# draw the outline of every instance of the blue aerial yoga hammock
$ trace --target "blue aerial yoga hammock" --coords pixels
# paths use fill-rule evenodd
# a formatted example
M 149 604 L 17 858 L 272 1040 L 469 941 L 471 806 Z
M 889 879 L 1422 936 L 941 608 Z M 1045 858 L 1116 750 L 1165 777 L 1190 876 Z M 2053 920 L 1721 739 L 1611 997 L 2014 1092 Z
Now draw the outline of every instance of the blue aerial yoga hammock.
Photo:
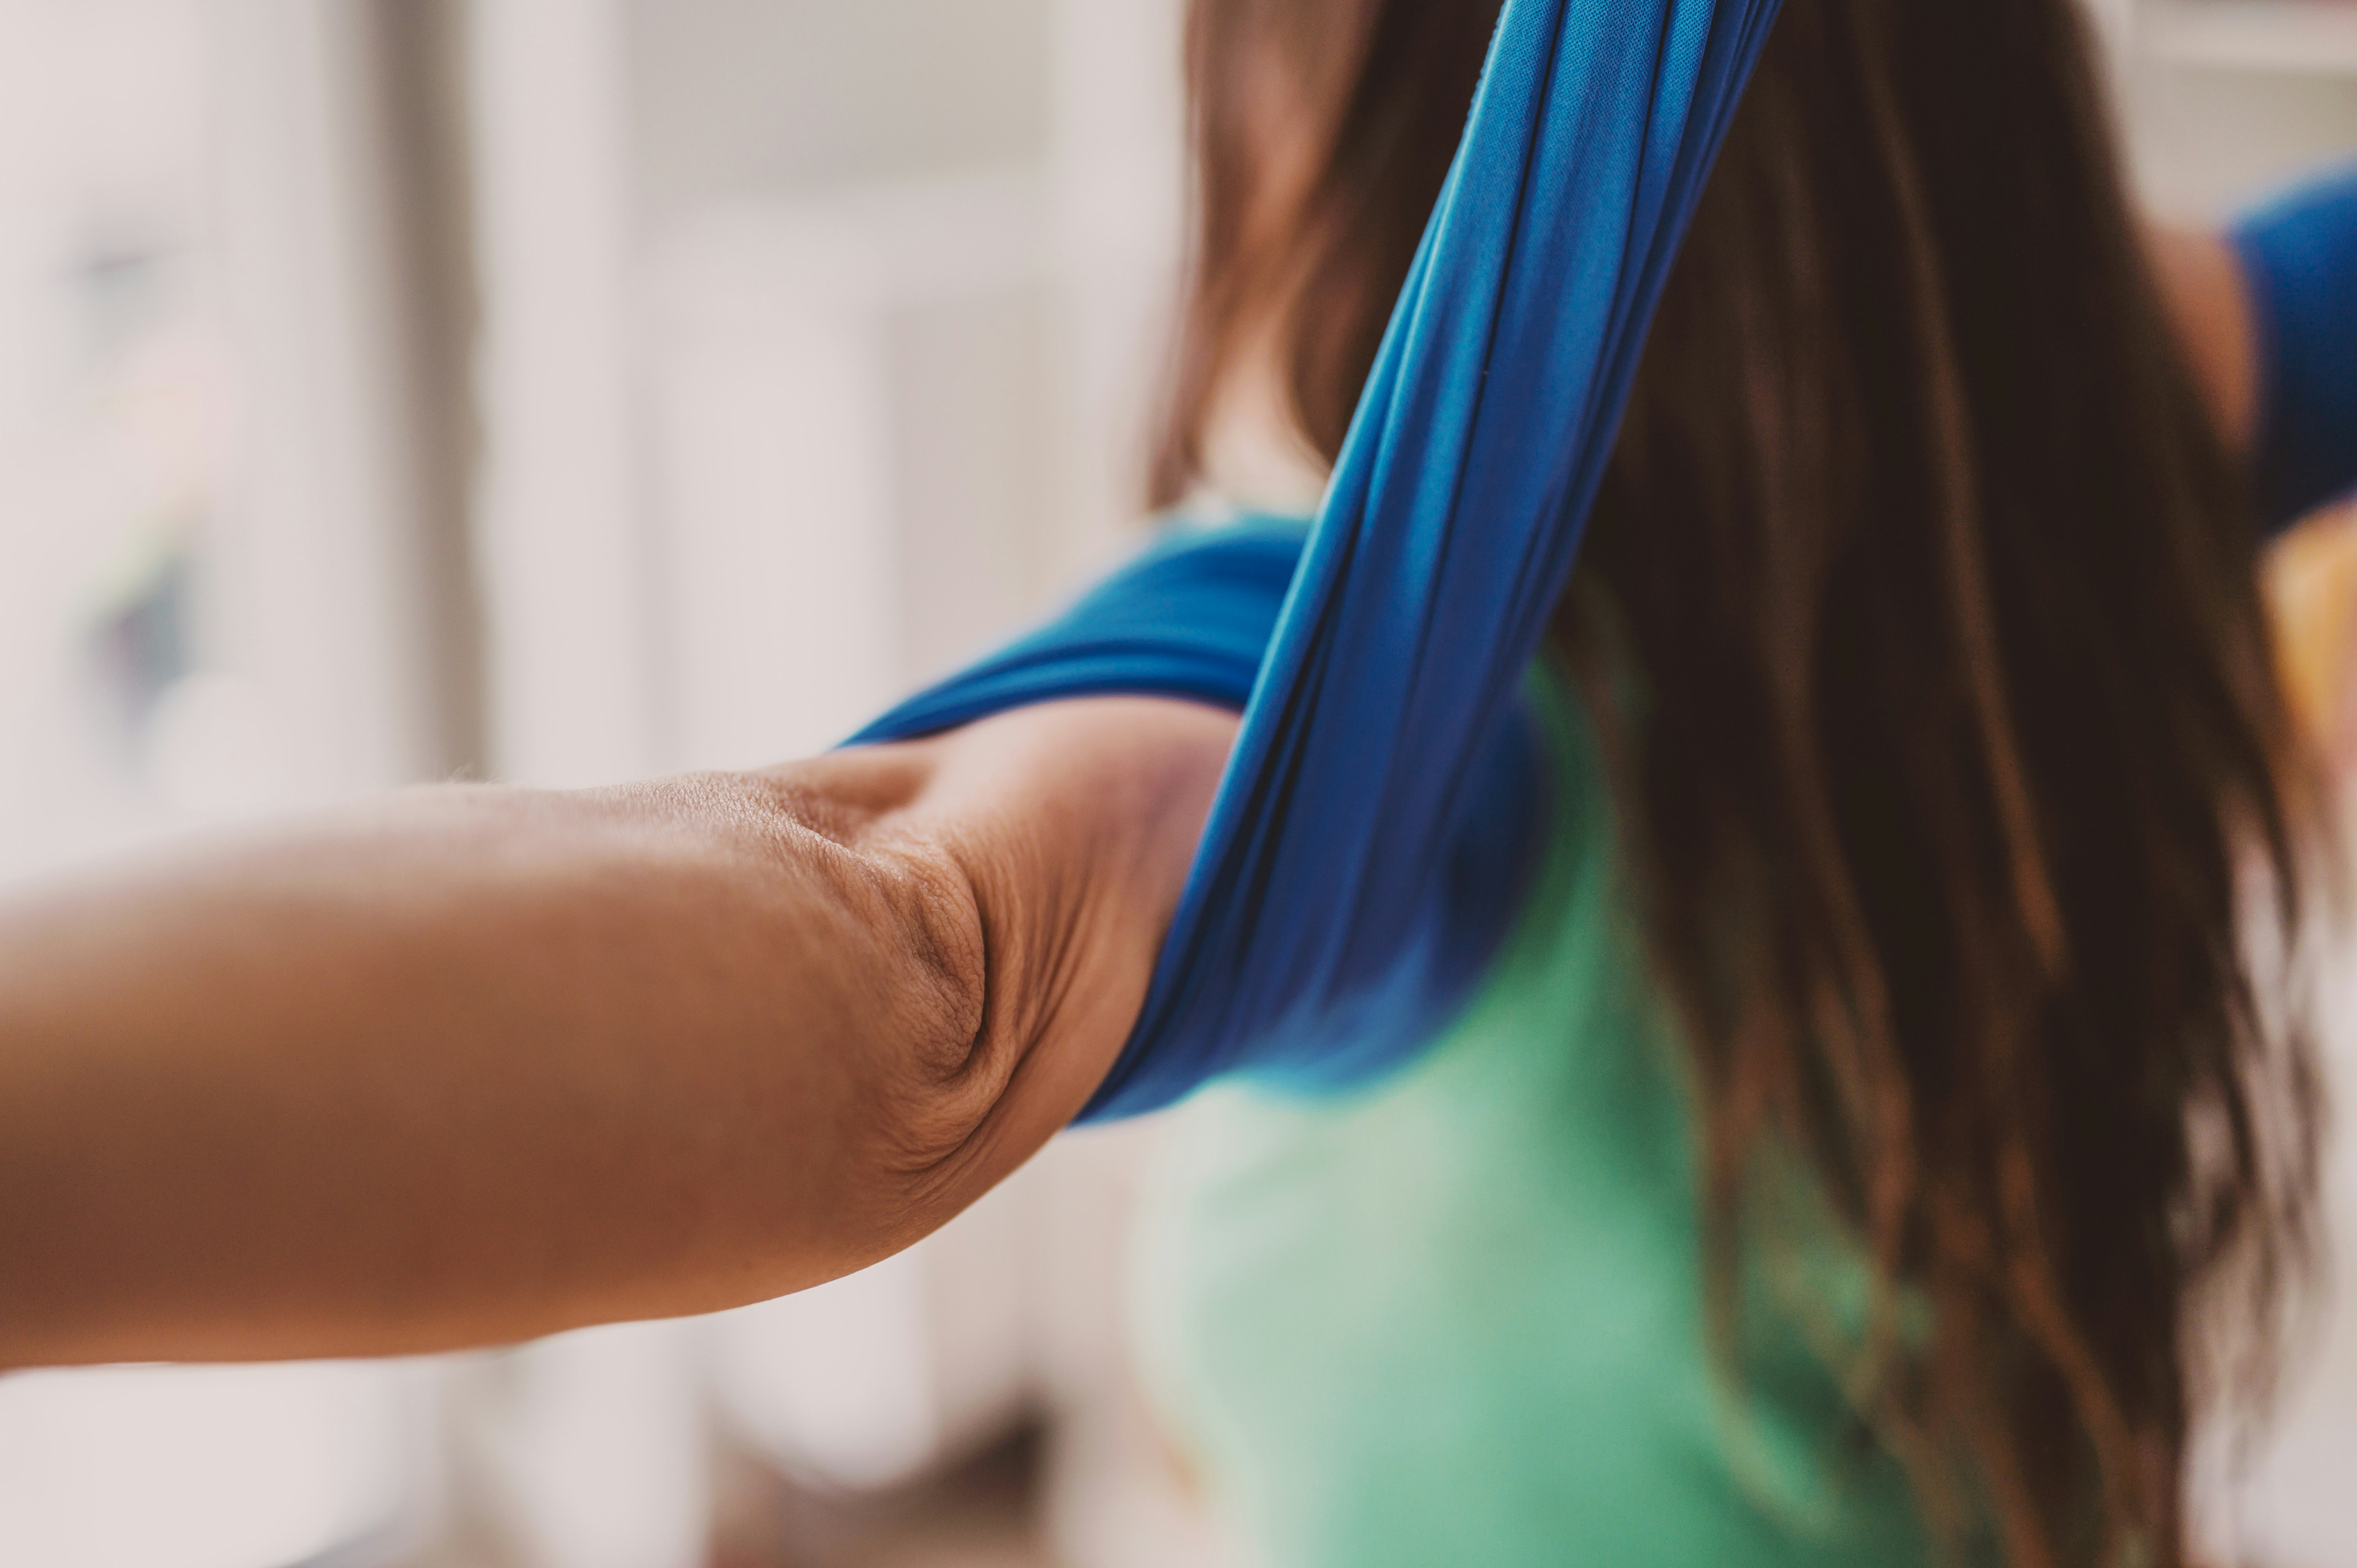
M 1086 1114 L 1101 1119 L 1158 1109 L 1216 1076 L 1243 1071 L 1308 1086 L 1351 1082 L 1393 1063 L 1431 1037 L 1469 994 L 1515 913 L 1542 783 L 1517 693 L 1570 571 L 1666 273 L 1777 8 L 1777 0 L 1507 0 L 1464 138 L 1370 378 L 1319 515 L 1309 532 L 1268 522 L 1167 543 L 1039 632 L 889 714 L 855 741 L 908 739 L 1021 704 L 1084 694 L 1155 693 L 1243 706 L 1242 733 L 1138 1024 Z

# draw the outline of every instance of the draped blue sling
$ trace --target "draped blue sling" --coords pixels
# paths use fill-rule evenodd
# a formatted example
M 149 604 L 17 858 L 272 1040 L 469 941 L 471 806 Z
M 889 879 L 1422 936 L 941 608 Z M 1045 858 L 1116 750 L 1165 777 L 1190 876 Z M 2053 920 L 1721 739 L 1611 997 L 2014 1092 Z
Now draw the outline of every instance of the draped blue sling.
M 1139 1021 L 1087 1114 L 1097 1119 L 1150 1112 L 1231 1072 L 1314 1088 L 1365 1079 L 1428 1041 L 1468 998 L 1516 912 L 1544 786 L 1517 694 L 1570 571 L 1668 268 L 1777 8 L 1776 0 L 1507 0 L 1460 149 L 1431 220 L 1313 527 L 1263 522 L 1168 542 L 1042 630 L 886 715 L 854 743 L 917 737 L 1023 703 L 1088 694 L 1146 693 L 1243 706 L 1243 729 Z

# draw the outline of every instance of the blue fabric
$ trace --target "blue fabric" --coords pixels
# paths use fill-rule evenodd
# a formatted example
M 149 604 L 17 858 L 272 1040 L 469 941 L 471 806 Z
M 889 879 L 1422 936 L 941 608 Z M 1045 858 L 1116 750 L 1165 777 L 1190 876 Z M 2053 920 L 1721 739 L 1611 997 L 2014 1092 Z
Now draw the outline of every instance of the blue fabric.
M 2260 362 L 2259 438 L 2255 456 L 2258 503 L 2269 527 L 2282 527 L 2357 487 L 2357 165 L 2271 200 L 2234 226 L 2233 239 L 2247 281 Z
M 1516 863 L 1528 861 L 1532 763 L 1514 699 L 1570 571 L 1666 272 L 1777 8 L 1776 0 L 1507 0 L 1469 125 L 1257 671 L 1235 752 L 1137 1026 L 1088 1115 L 1129 1115 L 1168 1105 L 1214 1077 L 1240 1072 L 1314 1088 L 1379 1071 L 1432 1037 L 1468 997 L 1512 915 Z M 1050 628 L 1018 655 L 921 698 L 858 737 L 871 741 L 940 727 L 943 716 L 1087 692 L 1161 690 L 1200 698 L 1244 620 L 1243 587 L 1210 610 L 1207 634 L 1102 599 L 1067 632 Z M 1244 566 L 1210 557 L 1139 579 L 1135 609 L 1200 568 L 1209 577 Z M 1123 680 L 1121 648 L 1148 650 Z
M 1242 711 L 1250 700 L 1311 531 L 1308 520 L 1254 516 L 1218 529 L 1178 532 L 1091 591 L 1054 621 L 888 713 L 855 737 L 853 744 L 921 737 L 1041 700 L 1136 693 L 1188 699 Z M 1416 908 L 1415 943 L 1433 957 L 1411 976 L 1448 975 L 1463 986 L 1484 972 L 1521 907 L 1540 847 L 1543 748 L 1534 716 L 1518 703 L 1486 736 L 1441 838 L 1447 868 L 1435 893 Z M 1308 1092 L 1342 1088 L 1372 1079 L 1428 1042 L 1429 999 L 1413 997 L 1389 1017 L 1355 1034 L 1323 1031 L 1318 1048 L 1262 1049 L 1236 1067 Z
M 942 683 L 903 703 L 855 736 L 853 744 L 930 736 L 1050 696 L 1063 698 L 1123 694 L 1174 696 L 1242 711 L 1250 698 L 1310 529 L 1308 521 L 1252 517 L 1217 530 L 1177 532 L 1080 599 L 1056 619 Z

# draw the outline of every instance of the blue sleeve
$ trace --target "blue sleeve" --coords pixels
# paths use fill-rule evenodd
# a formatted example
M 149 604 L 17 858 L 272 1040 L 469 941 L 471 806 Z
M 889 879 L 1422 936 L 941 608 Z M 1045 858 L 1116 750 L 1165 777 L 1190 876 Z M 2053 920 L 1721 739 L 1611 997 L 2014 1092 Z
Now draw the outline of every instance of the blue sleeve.
M 852 737 L 853 745 L 919 738 L 1025 705 L 1082 696 L 1149 695 L 1191 700 L 1241 711 L 1250 698 L 1308 533 L 1305 521 L 1256 517 L 1219 530 L 1177 531 L 1049 622 L 953 677 L 904 702 Z
M 2255 457 L 2255 479 L 2264 523 L 2279 529 L 2357 487 L 2357 166 L 2352 166 L 2275 199 L 2239 220 L 2230 234 L 2245 275 L 2259 360 L 2259 435 Z

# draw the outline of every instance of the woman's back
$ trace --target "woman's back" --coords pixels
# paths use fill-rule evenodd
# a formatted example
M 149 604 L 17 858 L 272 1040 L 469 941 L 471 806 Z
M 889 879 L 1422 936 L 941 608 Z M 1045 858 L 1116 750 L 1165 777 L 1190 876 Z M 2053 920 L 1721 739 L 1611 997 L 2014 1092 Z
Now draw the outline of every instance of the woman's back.
M 1292 1568 L 1408 1568 L 1451 1561 L 1507 1568 L 1560 1564 L 1815 1564 L 1888 1568 L 1926 1561 L 1926 1540 L 1901 1466 L 1863 1436 L 1826 1364 L 1787 1314 L 1756 1319 L 1741 1398 L 1733 1397 L 1707 1349 L 1693 1096 L 1614 854 L 1614 815 L 1590 728 L 1552 670 L 1533 677 L 1552 760 L 1553 824 L 1525 913 L 1469 1014 L 1415 1067 L 1340 1102 L 1301 1101 L 1240 1085 L 1216 1090 L 1176 1114 L 1145 1221 L 1135 1296 L 1144 1366 L 1171 1434 L 1274 1563 Z M 1863 1260 L 1828 1245 L 1811 1287 L 1827 1299 L 1862 1300 Z

